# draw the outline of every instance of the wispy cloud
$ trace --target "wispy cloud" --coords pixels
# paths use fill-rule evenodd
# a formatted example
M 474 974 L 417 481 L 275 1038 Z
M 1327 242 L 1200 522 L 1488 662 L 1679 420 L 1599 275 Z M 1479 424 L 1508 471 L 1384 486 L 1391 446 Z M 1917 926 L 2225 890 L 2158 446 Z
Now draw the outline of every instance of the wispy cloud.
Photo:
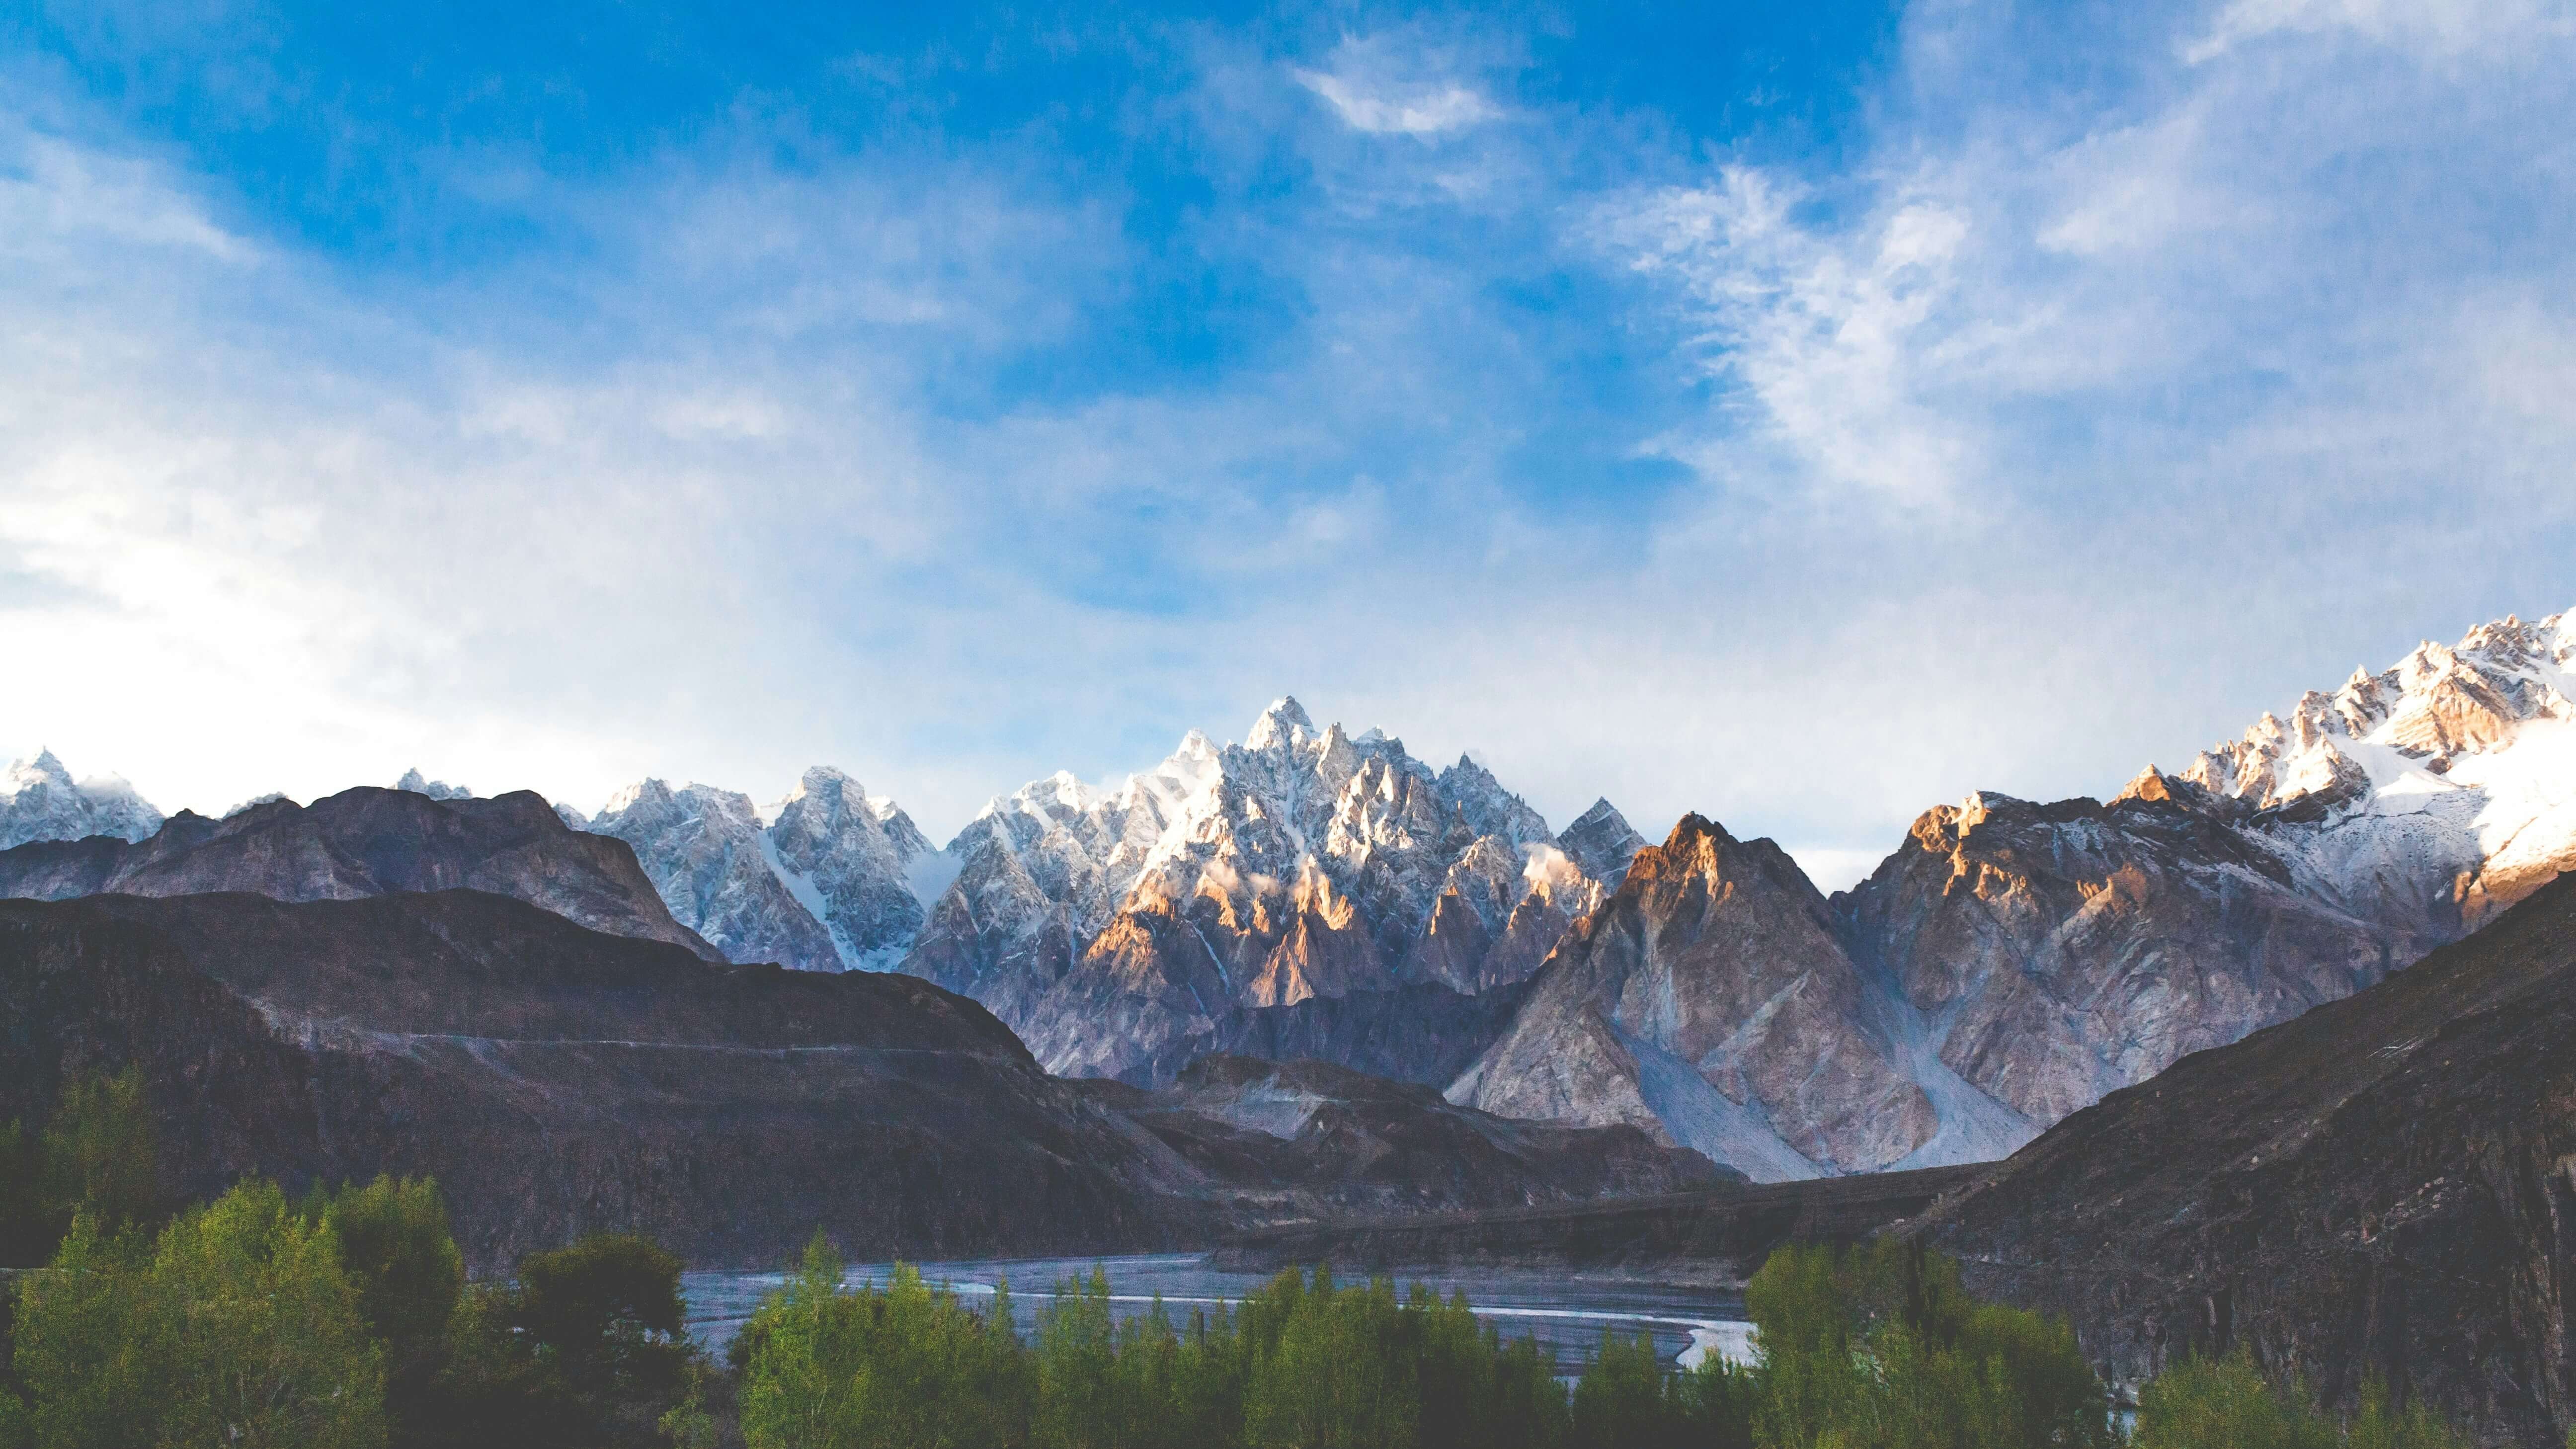
M 1430 136 L 1475 126 L 1501 117 L 1504 112 L 1476 90 L 1450 81 L 1379 89 L 1375 82 L 1293 67 L 1294 79 L 1328 103 L 1347 126 L 1366 133 Z

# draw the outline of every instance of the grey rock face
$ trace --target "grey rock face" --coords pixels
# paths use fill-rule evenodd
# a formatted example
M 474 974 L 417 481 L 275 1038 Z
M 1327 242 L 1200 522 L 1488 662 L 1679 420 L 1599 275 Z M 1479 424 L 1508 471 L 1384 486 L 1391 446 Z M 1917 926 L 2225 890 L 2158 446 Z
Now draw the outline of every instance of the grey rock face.
M 616 797 L 585 827 L 594 834 L 626 841 L 675 917 L 707 939 L 729 960 L 778 963 L 795 969 L 837 971 L 845 964 L 828 932 L 772 866 L 763 829 L 749 797 L 696 784 L 676 791 L 650 778 Z
M 159 897 L 237 891 L 284 901 L 344 900 L 463 888 L 514 897 L 598 931 L 679 945 L 704 958 L 721 959 L 708 942 L 674 919 L 626 844 L 570 830 L 539 795 L 522 791 L 490 799 L 433 800 L 420 793 L 360 787 L 301 806 L 285 799 L 254 805 L 216 822 L 184 810 L 139 844 L 110 838 L 28 843 L 0 853 L 0 897 L 56 900 L 107 893 Z
M 1586 874 L 1599 881 L 1606 889 L 1615 889 L 1625 874 L 1631 860 L 1650 843 L 1638 834 L 1606 798 L 1598 799 L 1557 838 L 1556 844 Z
M 2398 962 L 2390 934 L 2298 891 L 2291 870 L 2244 827 L 2248 813 L 2185 782 L 2150 777 L 2108 806 L 2080 799 L 2043 806 L 1991 794 L 1925 813 L 1902 848 L 1856 891 L 1835 899 L 1857 954 L 1886 970 L 1896 990 L 1927 1019 L 1942 1023 L 1935 1044 L 1940 1063 L 2037 1124 L 2053 1122 L 2115 1090 L 2155 1075 L 2186 1054 L 2226 1043 L 2377 982 Z
M 33 761 L 14 761 L 0 780 L 0 850 L 32 841 L 69 841 L 104 835 L 130 842 L 145 839 L 161 828 L 164 817 L 120 778 L 106 777 L 77 782 L 51 751 L 41 751 Z
M 767 961 L 807 970 L 886 969 L 913 943 L 926 914 L 910 880 L 932 850 L 912 821 L 892 801 L 871 799 L 857 781 L 835 768 L 815 767 L 805 773 L 796 789 L 764 815 L 746 795 L 695 784 L 676 790 L 655 779 L 630 787 L 579 827 L 628 841 L 677 915 L 738 962 Z

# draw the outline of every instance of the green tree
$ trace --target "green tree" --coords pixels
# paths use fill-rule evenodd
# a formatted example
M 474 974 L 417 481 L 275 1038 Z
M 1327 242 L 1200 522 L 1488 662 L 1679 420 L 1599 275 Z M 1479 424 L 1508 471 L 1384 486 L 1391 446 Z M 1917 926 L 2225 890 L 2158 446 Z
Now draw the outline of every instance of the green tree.
M 2133 1449 L 2335 1449 L 2339 1437 L 2328 1422 L 2308 1409 L 2295 1393 L 2282 1393 L 2266 1382 L 2249 1355 L 2242 1352 L 2216 1360 L 2195 1357 L 2171 1366 L 2143 1387 Z
M 53 1113 L 41 1132 L 31 1132 L 17 1120 L 0 1127 L 0 1266 L 33 1267 L 47 1262 L 67 1233 L 75 1211 L 85 1206 L 108 1232 L 126 1224 L 157 1225 L 167 1205 L 159 1186 L 157 1136 L 140 1070 L 132 1065 L 113 1077 L 87 1075 L 66 1082 Z
M 591 1446 L 658 1443 L 664 1418 L 684 1407 L 695 1385 L 696 1352 L 684 1337 L 679 1260 L 648 1240 L 634 1235 L 604 1234 L 522 1259 L 514 1285 L 477 1284 L 466 1288 L 449 1323 L 445 1366 L 430 1391 L 431 1422 L 416 1426 L 423 1443 L 504 1446 Z
M 1492 1443 L 1499 1449 L 1558 1449 L 1570 1431 L 1567 1394 L 1557 1375 L 1553 1352 L 1528 1335 L 1506 1344 L 1489 1332 L 1488 1345 L 1500 1348 L 1496 1359 Z
M 1406 1349 L 1402 1312 L 1391 1282 L 1382 1278 L 1351 1289 L 1338 1289 L 1324 1270 L 1318 1268 L 1313 1282 L 1280 1324 L 1276 1347 L 1256 1362 L 1246 1397 L 1246 1443 L 1268 1449 L 1410 1449 L 1418 1437 L 1420 1404 L 1418 1365 Z
M 1666 1402 L 1666 1373 L 1649 1335 L 1624 1336 L 1605 1328 L 1597 1355 L 1578 1382 L 1572 1400 L 1572 1443 L 1579 1449 L 1665 1449 L 1679 1438 L 1678 1405 Z
M 110 1231 L 126 1225 L 157 1224 L 167 1207 L 158 1176 L 158 1137 L 140 1068 L 131 1064 L 113 1077 L 83 1076 L 67 1082 L 42 1138 L 46 1197 L 66 1227 L 73 1208 L 84 1208 Z
M 1174 1358 L 1169 1416 L 1170 1442 L 1196 1449 L 1238 1449 L 1242 1442 L 1246 1370 L 1243 1343 L 1226 1308 L 1219 1304 L 1212 1309 L 1194 1309 Z
M 1753 1414 L 1757 1440 L 1769 1444 L 1877 1446 L 1898 1449 L 2005 1449 L 2010 1446 L 2105 1446 L 2112 1442 L 2104 1391 L 2064 1324 L 2002 1305 L 1981 1304 L 1964 1292 L 1956 1264 L 1913 1243 L 1881 1240 L 1843 1254 L 1824 1247 L 1790 1246 L 1774 1254 L 1748 1287 L 1746 1299 L 1764 1355 Z
M 1034 1442 L 1043 1449 L 1104 1449 L 1117 1442 L 1113 1376 L 1117 1348 L 1106 1273 L 1095 1267 L 1087 1282 L 1059 1281 L 1052 1302 L 1040 1315 L 1036 1345 L 1036 1412 Z
M 47 1445 L 210 1444 L 276 1449 L 372 1449 L 385 1441 L 380 1352 L 367 1333 L 331 1236 L 293 1213 L 274 1185 L 251 1181 L 168 1225 L 147 1250 L 135 1231 L 104 1238 L 89 1212 L 80 1213 L 51 1265 L 24 1283 L 14 1365 L 28 1390 L 27 1419 L 35 1443 Z
M 446 1209 L 433 1180 L 380 1177 L 365 1185 L 348 1184 L 331 1193 L 317 1187 L 301 1210 L 308 1221 L 320 1223 L 336 1242 L 343 1267 L 357 1291 L 361 1316 L 386 1349 L 386 1403 L 396 1444 L 428 1443 L 445 1408 L 439 1387 L 449 1357 L 449 1334 L 465 1285 L 463 1260 L 452 1234 Z
M 885 1289 L 840 1290 L 843 1265 L 818 1233 L 786 1287 L 763 1303 L 744 1332 L 742 1428 L 751 1449 L 969 1449 L 1003 1449 L 1026 1442 L 1028 1392 L 1023 1348 L 1008 1324 L 1006 1295 L 989 1315 L 977 1315 L 947 1289 L 933 1289 L 910 1265 L 899 1265 Z

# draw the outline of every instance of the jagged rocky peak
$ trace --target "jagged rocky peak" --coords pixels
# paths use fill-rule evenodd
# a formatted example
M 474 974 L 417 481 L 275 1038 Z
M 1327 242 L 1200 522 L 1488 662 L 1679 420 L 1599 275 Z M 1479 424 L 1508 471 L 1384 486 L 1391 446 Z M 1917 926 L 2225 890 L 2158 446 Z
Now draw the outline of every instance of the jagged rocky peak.
M 423 795 L 436 800 L 474 799 L 474 793 L 469 787 L 426 778 L 417 767 L 407 770 L 397 781 L 393 788 Z
M 1377 728 L 1355 735 L 1337 721 L 1320 728 L 1299 701 L 1283 695 L 1261 712 L 1238 744 L 1219 745 L 1194 729 L 1162 763 L 1105 789 L 1060 772 L 993 801 L 949 846 L 960 867 L 906 966 L 980 999 L 1026 1036 L 1051 1069 L 1163 1080 L 1187 1058 L 1187 1043 L 1225 1037 L 1242 1014 L 1424 983 L 1457 993 L 1483 992 L 1526 979 L 1575 917 L 1599 902 L 1603 887 L 1552 838 L 1544 818 L 1471 757 L 1436 771 Z M 1002 954 L 1027 964 L 1006 970 Z
M 2512 616 L 2471 629 L 2455 647 L 2426 641 L 2396 664 L 2375 674 L 2361 668 L 2332 696 L 2310 691 L 2293 707 L 2287 720 L 2267 712 L 2238 740 L 2219 744 L 2197 758 L 2183 776 L 2212 790 L 2271 809 L 2314 795 L 2347 799 L 2417 769 L 2446 775 L 2460 756 L 2494 754 L 2513 746 L 2529 725 L 2576 722 L 2576 631 L 2563 613 L 2533 624 Z
M 1245 748 L 1257 751 L 1294 750 L 1305 745 L 1315 733 L 1311 718 L 1297 700 L 1290 696 L 1282 696 L 1273 702 L 1256 721 L 1245 737 Z
M 677 916 L 736 961 L 770 961 L 810 971 L 892 967 L 920 930 L 926 909 L 914 886 L 938 855 L 895 801 L 869 795 L 862 784 L 838 768 L 808 768 L 792 792 L 763 810 L 746 794 L 694 783 L 677 790 L 652 777 L 618 792 L 583 828 L 627 841 Z
M 0 850 L 31 841 L 84 839 L 90 836 L 108 836 L 131 842 L 146 839 L 160 829 L 165 817 L 119 776 L 106 776 L 77 781 L 50 749 L 41 749 L 33 760 L 14 760 L 0 780 Z
M 818 766 L 805 771 L 796 790 L 767 811 L 767 864 L 829 930 L 843 963 L 870 969 L 890 968 L 919 932 L 926 914 L 910 883 L 915 859 L 930 848 L 918 828 L 894 802 L 870 797 L 860 783 L 840 770 Z
M 1606 798 L 1600 798 L 1557 837 L 1556 846 L 1585 873 L 1613 890 L 1624 877 L 1635 855 L 1648 846 L 1647 842 Z

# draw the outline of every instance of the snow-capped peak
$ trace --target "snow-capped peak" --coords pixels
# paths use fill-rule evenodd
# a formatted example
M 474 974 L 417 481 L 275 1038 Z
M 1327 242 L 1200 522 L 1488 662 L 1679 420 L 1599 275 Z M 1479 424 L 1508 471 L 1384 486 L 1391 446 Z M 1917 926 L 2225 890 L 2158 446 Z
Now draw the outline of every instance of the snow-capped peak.
M 2576 635 L 2564 614 L 2530 625 L 2513 616 L 2471 629 L 2456 647 L 2426 641 L 2395 665 L 2376 674 L 2360 668 L 2331 697 L 2311 690 L 2292 709 L 2287 721 L 2267 711 L 2241 738 L 2207 750 L 2181 773 L 2183 779 L 2268 810 L 2315 796 L 2342 800 L 2412 772 L 2446 776 L 2463 755 L 2492 755 L 2512 745 L 2533 722 L 2575 722 Z
M 1246 735 L 1245 748 L 1256 751 L 1274 752 L 1303 746 L 1315 733 L 1311 718 L 1293 696 L 1282 696 L 1272 702 L 1256 721 Z
M 435 800 L 473 799 L 473 791 L 468 787 L 426 778 L 417 767 L 407 770 L 394 785 L 395 789 L 424 795 Z
M 2576 628 L 2562 613 L 2532 624 L 2511 616 L 2470 630 L 2455 646 L 2426 641 L 2387 670 L 2359 670 L 2331 696 L 2310 692 L 2283 718 L 2266 713 L 2244 736 L 2200 754 L 2180 778 L 2259 810 L 2260 837 L 2310 892 L 2366 919 L 2424 921 L 2435 934 L 2474 926 L 2576 862 Z
M 50 749 L 41 749 L 32 760 L 16 759 L 0 777 L 0 849 L 38 840 L 77 839 L 92 835 L 109 835 L 135 842 L 147 838 L 160 828 L 164 817 L 120 777 L 109 775 L 77 781 Z
M 0 788 L 5 790 L 8 797 L 13 798 L 28 790 L 49 784 L 66 789 L 73 787 L 72 778 L 56 756 L 49 749 L 41 748 L 32 761 L 22 759 L 13 761 Z

